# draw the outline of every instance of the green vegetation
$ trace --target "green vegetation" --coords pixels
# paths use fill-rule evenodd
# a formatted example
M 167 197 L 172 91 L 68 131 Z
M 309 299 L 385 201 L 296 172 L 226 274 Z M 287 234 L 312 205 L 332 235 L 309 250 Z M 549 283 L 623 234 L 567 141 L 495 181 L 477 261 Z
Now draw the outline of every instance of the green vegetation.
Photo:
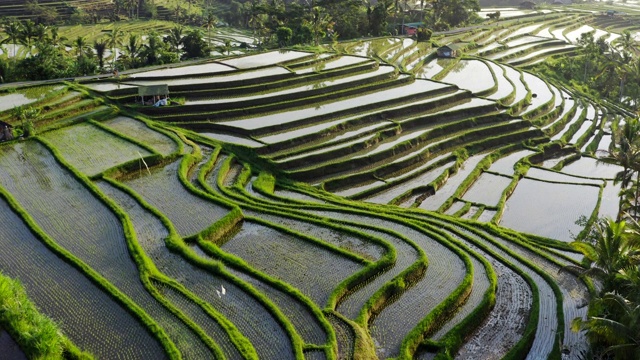
M 66 351 L 70 351 L 66 355 L 73 358 L 79 355 L 83 358 L 91 358 L 88 354 L 80 354 L 72 343 L 62 335 L 58 325 L 53 320 L 39 312 L 38 308 L 30 301 L 26 292 L 18 280 L 14 280 L 0 273 L 0 318 L 0 326 L 8 330 L 11 336 L 30 359 L 63 359 Z
M 179 1 L 150 3 L 119 1 L 108 4 L 109 22 L 87 7 L 90 26 L 73 25 L 72 15 L 62 27 L 44 27 L 63 5 L 31 5 L 23 18 L 2 20 L 4 46 L 0 68 L 6 81 L 126 70 L 115 76 L 0 87 L 0 146 L 0 238 L 6 250 L 0 257 L 0 270 L 22 281 L 32 303 L 60 324 L 53 337 L 50 325 L 28 325 L 47 332 L 46 345 L 55 343 L 57 358 L 87 357 L 75 345 L 106 359 L 116 350 L 128 358 L 365 359 L 548 358 L 607 356 L 622 359 L 637 358 L 638 261 L 640 145 L 633 68 L 637 62 L 634 35 L 636 15 L 610 16 L 559 8 L 536 10 L 479 10 L 475 1 L 446 1 L 432 6 L 386 1 L 369 6 L 351 1 L 308 3 Z M 44 350 L 20 337 L 22 321 L 38 319 L 15 310 L 1 325 L 28 355 Z M 167 85 L 171 102 L 158 107 L 141 104 L 138 86 Z M 70 303 L 88 321 L 85 329 L 62 304 Z M 23 297 L 1 281 L 2 299 Z M 451 45 L 454 57 L 438 56 L 439 45 Z M 190 57 L 203 60 L 164 67 Z M 82 0 L 74 0 L 65 8 L 80 7 Z M 142 22 L 144 16 L 169 19 Z M 148 70 L 134 70 L 147 65 L 164 65 Z M 402 36 L 402 30 L 416 32 L 415 37 Z M 223 23 L 245 28 L 234 31 Z

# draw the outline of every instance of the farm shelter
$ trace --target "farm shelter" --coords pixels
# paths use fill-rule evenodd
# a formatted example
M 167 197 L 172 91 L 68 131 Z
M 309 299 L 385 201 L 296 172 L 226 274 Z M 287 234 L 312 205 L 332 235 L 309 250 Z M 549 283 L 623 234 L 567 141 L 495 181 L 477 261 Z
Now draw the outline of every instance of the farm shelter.
M 141 102 L 144 106 L 145 102 L 145 98 L 152 97 L 164 97 L 164 98 L 168 97 L 169 93 L 168 84 L 159 84 L 161 85 L 156 85 L 138 86 L 138 95 L 141 99 Z
M 445 45 L 438 48 L 437 51 L 437 56 L 443 58 L 454 58 L 459 56 L 460 55 L 460 51 L 463 47 L 463 44 L 448 44 L 450 45 Z
M 0 121 L 0 142 L 5 141 L 13 140 L 12 125 L 2 121 Z
M 403 24 L 401 28 L 402 32 L 403 35 L 412 36 L 416 35 L 417 34 L 417 30 L 419 27 L 425 25 L 421 22 L 416 22 L 414 23 L 409 23 Z

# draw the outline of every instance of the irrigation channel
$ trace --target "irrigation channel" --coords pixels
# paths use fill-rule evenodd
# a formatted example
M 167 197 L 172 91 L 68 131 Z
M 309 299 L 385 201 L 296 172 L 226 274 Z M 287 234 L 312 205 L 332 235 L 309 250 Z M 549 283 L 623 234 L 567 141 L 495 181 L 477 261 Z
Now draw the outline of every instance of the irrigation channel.
M 54 319 L 72 344 L 98 358 L 245 359 L 429 359 L 449 356 L 458 359 L 576 359 L 589 348 L 584 334 L 571 331 L 572 320 L 586 317 L 590 293 L 586 282 L 561 268 L 580 265 L 581 257 L 568 244 L 586 234 L 576 220 L 616 215 L 619 187 L 613 180 L 621 168 L 598 164 L 597 151 L 611 145 L 610 130 L 629 114 L 620 108 L 595 102 L 527 70 L 527 66 L 553 54 L 573 54 L 581 31 L 591 31 L 612 41 L 618 38 L 586 13 L 554 11 L 543 12 L 507 10 L 513 28 L 481 27 L 437 35 L 445 42 L 475 44 L 463 51 L 477 56 L 438 60 L 434 48 L 407 38 L 380 38 L 337 43 L 328 52 L 273 51 L 105 78 L 22 87 L 0 95 L 0 120 L 13 122 L 12 107 L 24 105 L 40 109 L 37 137 L 0 144 L 0 271 L 21 281 L 40 312 Z M 155 108 L 136 101 L 139 86 L 166 84 L 179 103 Z M 0 352 L 17 351 L 11 332 L 0 329 Z

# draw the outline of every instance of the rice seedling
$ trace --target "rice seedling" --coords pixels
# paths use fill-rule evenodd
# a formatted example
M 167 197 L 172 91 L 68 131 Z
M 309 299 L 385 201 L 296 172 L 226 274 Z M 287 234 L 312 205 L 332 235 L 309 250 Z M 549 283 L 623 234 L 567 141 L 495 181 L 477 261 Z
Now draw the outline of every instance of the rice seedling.
M 91 124 L 85 123 L 45 133 L 42 136 L 56 147 L 66 159 L 69 162 L 80 171 L 90 176 L 98 174 L 108 169 L 130 161 L 138 159 L 145 156 L 152 155 L 149 151 L 115 136 Z M 102 156 L 106 153 L 110 154 L 110 156 Z

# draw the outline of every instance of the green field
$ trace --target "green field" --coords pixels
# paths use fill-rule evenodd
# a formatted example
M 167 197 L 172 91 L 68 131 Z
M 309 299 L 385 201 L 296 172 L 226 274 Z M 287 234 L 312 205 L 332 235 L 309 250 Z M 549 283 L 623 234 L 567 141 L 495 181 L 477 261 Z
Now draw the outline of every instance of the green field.
M 584 266 L 582 255 L 569 243 L 585 239 L 599 216 L 617 217 L 620 185 L 614 180 L 623 167 L 603 164 L 597 158 L 618 146 L 616 131 L 637 116 L 630 108 L 595 96 L 577 82 L 575 88 L 548 75 L 544 62 L 581 58 L 580 33 L 591 32 L 614 44 L 628 23 L 581 11 L 556 8 L 537 12 L 504 10 L 504 20 L 458 32 L 435 33 L 431 44 L 400 36 L 326 44 L 322 52 L 295 50 L 271 51 L 123 75 L 117 78 L 89 79 L 22 86 L 0 93 L 0 118 L 19 130 L 25 126 L 13 110 L 15 105 L 40 110 L 33 122 L 36 135 L 0 144 L 0 271 L 9 278 L 19 279 L 32 303 L 61 327 L 66 358 L 81 358 L 80 350 L 100 359 L 298 359 L 580 359 L 591 350 L 585 333 L 571 330 L 575 318 L 586 319 L 599 284 L 566 269 Z M 139 86 L 167 83 L 174 105 L 147 107 L 136 100 Z M 26 344 L 6 322 L 0 322 L 0 352 Z M 460 58 L 436 58 L 436 43 L 465 43 Z

